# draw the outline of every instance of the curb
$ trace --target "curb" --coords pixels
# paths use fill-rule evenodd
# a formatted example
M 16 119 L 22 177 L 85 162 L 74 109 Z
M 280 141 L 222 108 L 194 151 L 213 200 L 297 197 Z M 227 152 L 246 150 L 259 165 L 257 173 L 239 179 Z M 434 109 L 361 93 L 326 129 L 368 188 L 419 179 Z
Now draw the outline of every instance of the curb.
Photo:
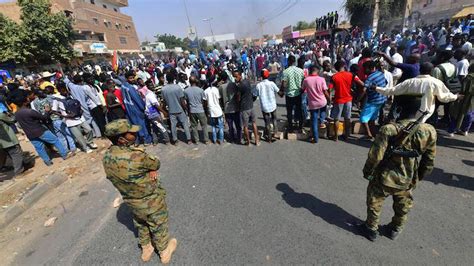
M 31 190 L 18 201 L 6 209 L 4 212 L 0 213 L 0 229 L 4 228 L 16 218 L 32 206 L 44 195 L 50 190 L 57 187 L 68 179 L 66 175 L 53 175 L 45 178 L 44 182 L 36 184 Z

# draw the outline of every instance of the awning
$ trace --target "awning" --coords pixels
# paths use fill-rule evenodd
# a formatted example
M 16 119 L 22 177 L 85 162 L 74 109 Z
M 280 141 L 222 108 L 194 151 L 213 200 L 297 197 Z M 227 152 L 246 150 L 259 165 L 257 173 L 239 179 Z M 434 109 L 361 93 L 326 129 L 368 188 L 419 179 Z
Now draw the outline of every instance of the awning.
M 467 16 L 471 14 L 474 14 L 474 6 L 469 6 L 464 8 L 459 12 L 452 17 L 454 19 L 462 18 Z

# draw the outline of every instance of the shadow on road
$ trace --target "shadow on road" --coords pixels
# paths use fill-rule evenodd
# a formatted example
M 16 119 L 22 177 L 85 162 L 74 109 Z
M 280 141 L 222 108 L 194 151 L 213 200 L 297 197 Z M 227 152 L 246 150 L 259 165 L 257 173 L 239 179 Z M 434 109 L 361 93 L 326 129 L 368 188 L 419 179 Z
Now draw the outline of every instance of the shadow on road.
M 138 232 L 133 223 L 133 215 L 131 210 L 126 204 L 122 203 L 117 211 L 116 216 L 117 219 L 121 224 L 125 225 L 128 229 L 134 233 L 135 237 L 138 237 Z
M 467 151 L 474 151 L 474 144 L 471 142 L 448 137 L 442 134 L 438 134 L 437 145 L 440 146 Z
M 323 201 L 308 193 L 298 193 L 286 183 L 279 183 L 276 187 L 277 190 L 281 191 L 283 200 L 289 205 L 294 208 L 304 208 L 310 211 L 314 215 L 319 217 L 328 223 L 350 232 L 358 236 L 359 234 L 354 226 L 363 222 L 362 221 L 335 204 Z
M 448 173 L 444 172 L 444 170 L 438 168 L 434 168 L 433 172 L 423 180 L 429 181 L 435 184 L 440 184 L 440 183 L 445 185 L 474 191 L 474 177 L 471 177 L 463 175 L 452 173 Z
M 472 160 L 462 160 L 463 163 L 469 166 L 474 166 L 474 161 Z

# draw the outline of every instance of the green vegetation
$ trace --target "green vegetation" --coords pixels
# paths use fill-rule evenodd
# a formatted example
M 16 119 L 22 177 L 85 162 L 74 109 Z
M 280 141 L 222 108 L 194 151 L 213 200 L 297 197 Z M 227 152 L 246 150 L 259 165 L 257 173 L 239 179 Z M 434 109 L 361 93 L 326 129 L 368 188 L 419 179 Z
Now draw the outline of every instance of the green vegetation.
M 373 18 L 373 12 L 375 4 L 375 0 L 346 0 L 344 6 L 348 16 L 350 17 L 350 21 L 351 25 L 363 26 L 362 27 L 371 25 Z M 382 25 L 384 20 L 385 21 L 401 17 L 404 15 L 406 0 L 380 0 L 380 22 Z
M 13 61 L 18 64 L 25 64 L 34 65 L 49 64 L 58 62 L 67 63 L 73 56 L 73 48 L 72 48 L 74 32 L 72 26 L 72 21 L 62 12 L 51 14 L 51 5 L 49 0 L 19 0 L 18 4 L 21 8 L 21 23 L 17 23 L 0 14 L 0 33 L 2 37 L 0 41 L 0 60 L 4 62 L 7 61 Z

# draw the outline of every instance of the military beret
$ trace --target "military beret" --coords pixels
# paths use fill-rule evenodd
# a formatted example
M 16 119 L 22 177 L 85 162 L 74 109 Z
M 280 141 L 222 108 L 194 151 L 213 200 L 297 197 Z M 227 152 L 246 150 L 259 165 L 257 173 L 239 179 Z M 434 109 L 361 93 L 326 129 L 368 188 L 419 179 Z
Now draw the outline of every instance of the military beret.
M 105 135 L 109 137 L 115 136 L 127 133 L 128 132 L 137 132 L 140 130 L 140 126 L 136 125 L 132 125 L 125 119 L 118 119 L 107 124 L 105 128 Z

